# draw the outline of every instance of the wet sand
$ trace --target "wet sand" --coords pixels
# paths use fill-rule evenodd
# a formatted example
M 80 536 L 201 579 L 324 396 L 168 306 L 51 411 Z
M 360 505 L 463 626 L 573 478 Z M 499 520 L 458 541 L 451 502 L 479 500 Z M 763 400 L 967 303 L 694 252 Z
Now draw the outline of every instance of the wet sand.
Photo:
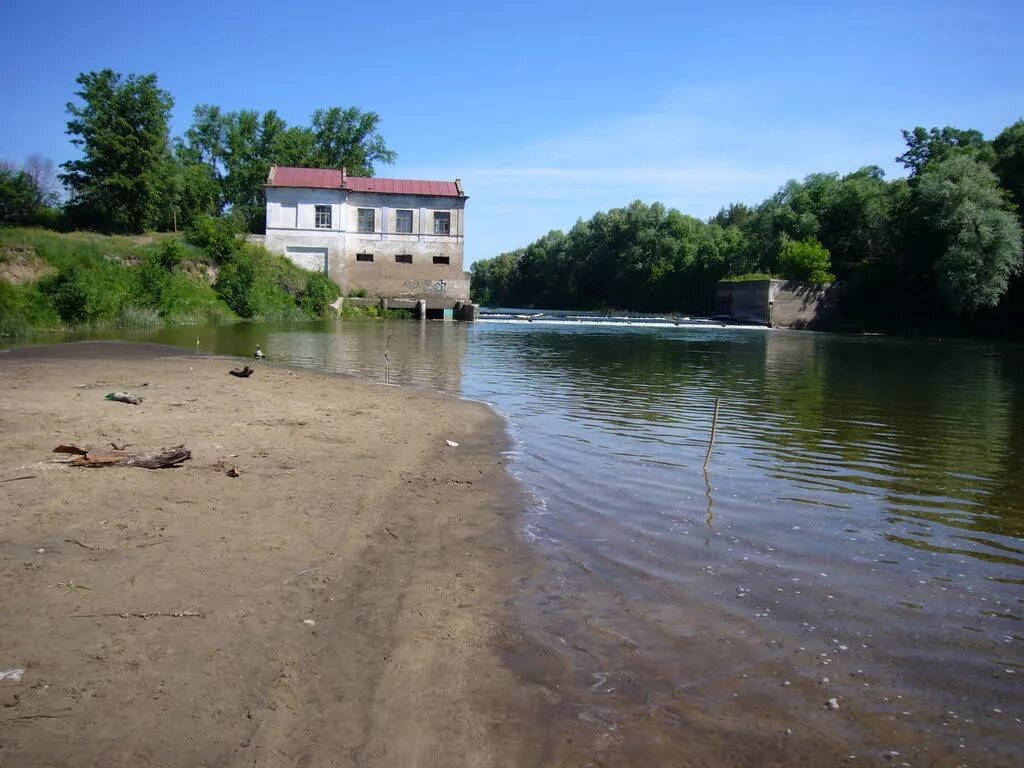
M 498 652 L 519 638 L 505 601 L 531 566 L 514 533 L 522 499 L 504 466 L 504 425 L 487 407 L 427 393 L 266 366 L 244 381 L 226 374 L 238 361 L 209 357 L 183 357 L 181 351 L 149 345 L 82 343 L 0 353 L 1 480 L 30 476 L 0 484 L 0 634 L 3 638 L 0 670 L 24 669 L 20 680 L 0 680 L 0 765 L 140 766 L 445 765 L 530 764 L 537 750 L 531 718 L 537 693 L 520 686 Z M 193 459 L 176 469 L 75 468 L 50 451 L 60 442 L 102 448 L 113 442 L 141 451 L 185 443 Z M 145 398 L 138 407 L 103 399 L 111 390 L 127 390 Z

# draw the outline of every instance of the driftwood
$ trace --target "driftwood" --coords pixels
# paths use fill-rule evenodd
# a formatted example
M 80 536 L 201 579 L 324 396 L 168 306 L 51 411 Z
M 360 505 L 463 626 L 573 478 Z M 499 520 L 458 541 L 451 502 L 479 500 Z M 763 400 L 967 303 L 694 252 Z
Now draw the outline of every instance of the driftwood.
M 81 454 L 70 462 L 72 466 L 87 467 L 125 466 L 154 469 L 175 467 L 191 458 L 191 451 L 181 445 L 156 451 L 137 453 L 130 453 L 123 451 L 116 451 L 105 453 L 91 453 L 83 451 L 75 446 L 62 445 L 56 448 L 54 452 L 73 453 Z
M 84 449 L 72 444 L 60 444 L 53 449 L 53 453 L 62 453 L 75 454 L 84 456 L 88 454 L 88 450 Z
M 113 392 L 107 394 L 105 397 L 106 400 L 122 402 L 130 404 L 137 405 L 142 402 L 142 398 L 137 396 L 132 395 L 126 392 Z
M 250 366 L 246 365 L 241 369 L 233 369 L 229 371 L 230 375 L 241 378 L 247 378 L 252 375 L 255 371 Z
M 81 614 L 71 615 L 66 618 L 86 618 L 109 617 L 147 619 L 158 617 L 179 618 L 197 618 L 204 619 L 209 615 L 205 612 L 189 611 L 176 611 L 172 612 L 156 611 L 154 612 L 136 612 Z

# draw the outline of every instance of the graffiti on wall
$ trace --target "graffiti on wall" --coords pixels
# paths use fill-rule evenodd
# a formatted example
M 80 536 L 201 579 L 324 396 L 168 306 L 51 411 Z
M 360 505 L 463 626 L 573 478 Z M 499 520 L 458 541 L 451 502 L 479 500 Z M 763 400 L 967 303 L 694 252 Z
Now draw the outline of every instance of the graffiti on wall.
M 411 291 L 432 292 L 440 294 L 444 294 L 448 287 L 448 281 L 444 280 L 406 280 L 403 285 L 405 289 Z

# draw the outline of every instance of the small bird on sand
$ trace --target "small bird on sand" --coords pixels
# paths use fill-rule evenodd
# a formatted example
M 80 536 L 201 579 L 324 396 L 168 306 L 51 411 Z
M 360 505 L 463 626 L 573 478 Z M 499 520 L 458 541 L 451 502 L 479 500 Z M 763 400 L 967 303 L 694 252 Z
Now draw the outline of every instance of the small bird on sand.
M 257 359 L 264 359 L 265 355 L 261 349 L 259 344 L 258 346 L 257 344 L 254 356 Z

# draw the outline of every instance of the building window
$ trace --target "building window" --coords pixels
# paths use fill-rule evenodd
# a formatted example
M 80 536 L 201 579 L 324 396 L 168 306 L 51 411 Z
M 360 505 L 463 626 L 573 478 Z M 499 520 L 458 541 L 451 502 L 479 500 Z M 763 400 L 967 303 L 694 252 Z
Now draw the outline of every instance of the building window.
M 446 256 L 433 256 L 433 264 L 450 265 L 450 257 Z
M 434 235 L 446 235 L 450 234 L 450 212 L 434 212 Z
M 404 233 L 411 234 L 413 231 L 413 210 L 396 210 L 396 225 L 395 229 L 396 233 Z
M 332 213 L 330 205 L 315 205 L 315 228 L 330 229 L 331 227 L 331 215 Z
M 412 264 L 412 254 L 396 254 L 395 259 L 396 263 Z
M 356 258 L 357 262 L 373 262 L 374 260 L 373 254 L 367 253 L 357 253 Z
M 375 231 L 375 209 L 358 208 L 358 232 L 365 233 L 371 233 Z

